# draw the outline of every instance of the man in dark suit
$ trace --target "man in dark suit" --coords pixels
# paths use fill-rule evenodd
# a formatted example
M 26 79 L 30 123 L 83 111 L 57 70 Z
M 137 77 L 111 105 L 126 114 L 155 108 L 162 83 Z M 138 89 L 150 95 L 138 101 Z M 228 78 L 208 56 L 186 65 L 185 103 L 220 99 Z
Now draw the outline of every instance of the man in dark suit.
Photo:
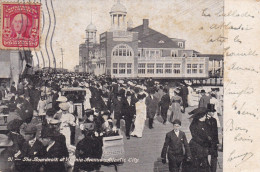
M 59 97 L 59 95 L 55 89 L 53 90 L 52 103 L 52 108 L 54 108 L 57 112 L 59 109 L 59 102 L 57 102 L 57 100 Z
M 104 111 L 108 110 L 111 111 L 111 101 L 110 103 L 108 95 L 106 92 L 104 95 L 103 93 L 101 100 L 100 98 L 98 102 L 97 100 L 97 103 L 96 108 L 100 111 Z
M 37 158 L 42 158 L 45 153 L 43 144 L 36 138 L 37 127 L 36 126 L 32 124 L 28 124 L 25 128 L 24 130 L 25 136 L 24 134 L 25 141 L 23 145 L 21 150 L 18 151 L 15 155 L 15 157 L 22 160 L 27 157 L 28 158 L 33 160 L 34 158 L 39 157 Z M 16 169 L 19 171 L 27 172 L 38 171 L 40 170 L 42 164 L 38 162 L 22 161 L 18 161 L 16 164 Z
M 163 95 L 160 102 L 159 103 L 159 107 L 161 115 L 163 119 L 163 124 L 165 124 L 167 120 L 167 112 L 169 108 L 170 104 L 170 97 L 167 89 L 165 87 L 163 90 L 165 94 L 166 95 Z
M 150 92 L 148 97 L 146 98 L 145 103 L 146 103 L 147 115 L 149 119 L 149 128 L 152 129 L 153 127 L 153 120 L 155 116 L 155 115 L 158 111 L 158 107 L 159 101 L 154 95 L 155 93 L 155 89 L 153 88 L 151 88 L 149 92 Z
M 123 100 L 122 113 L 124 117 L 125 121 L 126 128 L 126 132 L 125 132 L 127 139 L 130 139 L 130 131 L 134 115 L 136 114 L 135 104 L 136 102 L 133 98 L 131 93 L 128 91 L 126 94 L 126 98 Z
M 206 120 L 205 120 L 207 125 L 210 127 L 208 127 L 209 129 L 210 141 L 211 143 L 209 149 L 209 155 L 211 156 L 210 163 L 211 172 L 216 172 L 217 168 L 217 164 L 218 150 L 219 139 L 218 138 L 218 133 L 217 122 L 215 118 L 213 118 L 214 112 L 216 111 L 215 109 L 215 105 L 213 104 L 208 104 L 207 108 L 208 110 L 208 114 Z
M 199 106 L 197 107 L 201 108 L 199 107 L 203 107 L 207 108 L 207 106 L 210 102 L 210 96 L 207 96 L 205 90 L 201 90 L 201 92 L 200 92 L 202 96 L 199 101 Z
M 118 97 L 114 99 L 112 105 L 112 113 L 114 113 L 114 121 L 116 125 L 116 126 L 119 130 L 120 126 L 120 121 L 122 117 L 122 104 L 123 106 L 122 94 L 119 94 L 119 93 L 115 96 Z
M 56 161 L 50 162 L 45 162 L 43 165 L 43 167 L 44 171 L 53 172 L 61 172 L 66 171 L 65 168 L 65 158 L 68 157 L 68 151 L 66 147 L 62 147 L 59 142 L 55 141 L 55 137 L 57 137 L 56 133 L 51 129 L 50 128 L 46 128 L 42 131 L 41 136 L 43 145 L 46 147 L 45 152 L 46 152 L 43 158 L 48 159 L 46 158 L 53 159 Z M 60 161 L 63 157 L 64 159 L 64 161 Z M 54 159 L 57 159 L 57 162 L 56 160 Z
M 161 156 L 163 164 L 164 163 L 166 163 L 166 154 L 167 154 L 169 162 L 169 171 L 172 172 L 179 172 L 181 165 L 185 157 L 186 158 L 189 160 L 191 160 L 191 154 L 188 142 L 186 136 L 184 132 L 179 130 L 179 129 L 181 125 L 181 121 L 177 119 L 173 121 L 173 130 L 167 133 L 166 136 L 164 145 L 162 151 Z M 183 145 L 185 149 L 185 153 L 183 150 Z
M 185 108 L 188 107 L 188 103 L 187 98 L 188 94 L 188 90 L 187 85 L 186 87 L 183 83 L 179 84 L 181 85 L 180 94 L 181 98 L 182 96 L 183 106 L 183 114 L 185 112 Z

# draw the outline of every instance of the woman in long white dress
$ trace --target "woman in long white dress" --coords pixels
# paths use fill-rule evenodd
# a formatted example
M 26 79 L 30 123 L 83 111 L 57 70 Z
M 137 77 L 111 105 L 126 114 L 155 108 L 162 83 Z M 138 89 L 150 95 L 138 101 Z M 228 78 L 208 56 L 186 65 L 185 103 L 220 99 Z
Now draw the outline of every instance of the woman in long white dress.
M 92 97 L 91 92 L 89 89 L 89 88 L 84 89 L 86 90 L 86 93 L 84 103 L 84 110 L 89 109 L 91 109 L 90 98 Z
M 186 88 L 188 88 L 188 106 L 198 106 L 199 100 L 198 96 L 191 86 L 190 85 Z
M 68 103 L 63 103 L 59 104 L 60 109 L 61 107 L 62 113 L 59 120 L 61 121 L 60 129 L 60 133 L 64 135 L 66 139 L 66 146 L 68 147 L 70 146 L 71 138 L 70 140 L 71 134 L 70 126 L 74 126 L 76 125 L 75 121 L 75 117 L 70 113 L 68 111 L 70 107 Z
M 137 99 L 138 97 L 138 102 L 134 105 L 136 105 L 136 116 L 134 124 L 135 126 L 134 130 L 131 134 L 131 136 L 135 136 L 139 138 L 143 137 L 142 136 L 143 131 L 145 123 L 147 113 L 146 113 L 145 94 L 138 94 Z

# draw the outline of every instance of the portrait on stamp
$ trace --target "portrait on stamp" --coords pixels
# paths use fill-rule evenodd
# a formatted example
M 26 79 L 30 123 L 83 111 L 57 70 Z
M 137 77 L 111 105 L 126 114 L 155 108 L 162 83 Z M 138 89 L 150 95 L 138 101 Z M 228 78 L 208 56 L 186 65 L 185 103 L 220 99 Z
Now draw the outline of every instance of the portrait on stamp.
M 39 44 L 40 37 L 39 33 L 40 27 L 40 5 L 38 4 L 30 4 L 8 3 L 2 3 L 1 18 L 1 48 L 4 49 L 30 48 L 38 48 Z

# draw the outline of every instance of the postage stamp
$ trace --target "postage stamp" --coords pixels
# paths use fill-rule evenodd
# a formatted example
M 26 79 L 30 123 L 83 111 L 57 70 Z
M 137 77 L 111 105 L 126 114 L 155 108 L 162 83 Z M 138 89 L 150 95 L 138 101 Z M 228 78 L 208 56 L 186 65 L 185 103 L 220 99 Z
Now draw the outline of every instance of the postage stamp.
M 1 39 L 0 44 L 1 42 L 0 49 L 16 49 L 21 48 L 30 49 L 28 48 L 38 49 L 40 41 L 40 27 L 41 5 L 33 3 L 8 3 L 2 2 L 1 7 L 1 32 L 0 37 Z

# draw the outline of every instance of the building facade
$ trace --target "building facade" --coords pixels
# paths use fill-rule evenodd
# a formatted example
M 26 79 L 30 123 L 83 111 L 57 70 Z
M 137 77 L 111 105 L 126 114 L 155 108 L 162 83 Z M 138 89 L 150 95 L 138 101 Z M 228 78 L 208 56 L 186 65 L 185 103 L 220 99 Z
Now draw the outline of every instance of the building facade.
M 127 10 L 118 0 L 117 3 L 112 7 L 110 12 L 111 26 L 109 30 L 101 34 L 100 35 L 99 45 L 94 41 L 90 41 L 96 38 L 96 27 L 94 26 L 90 29 L 88 25 L 86 32 L 87 34 L 87 39 L 85 43 L 80 45 L 80 66 L 86 66 L 86 72 L 93 73 L 97 75 L 105 74 L 117 78 L 141 78 L 145 77 L 162 78 L 209 78 L 209 72 L 210 66 L 211 64 L 209 56 L 203 55 L 194 50 L 189 50 L 185 49 L 186 40 L 175 38 L 171 38 L 149 27 L 149 19 L 143 19 L 143 24 L 133 28 L 133 24 L 131 20 L 126 23 Z M 93 54 L 98 55 L 93 58 Z

